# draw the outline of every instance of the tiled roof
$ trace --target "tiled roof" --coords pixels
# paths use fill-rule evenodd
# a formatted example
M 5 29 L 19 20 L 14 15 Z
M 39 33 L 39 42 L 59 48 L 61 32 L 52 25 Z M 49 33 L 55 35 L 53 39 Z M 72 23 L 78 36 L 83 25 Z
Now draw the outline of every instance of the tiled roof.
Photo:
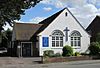
M 29 40 L 33 35 L 41 26 L 41 24 L 37 24 L 23 23 L 15 23 L 15 27 L 13 28 L 15 28 L 16 40 Z

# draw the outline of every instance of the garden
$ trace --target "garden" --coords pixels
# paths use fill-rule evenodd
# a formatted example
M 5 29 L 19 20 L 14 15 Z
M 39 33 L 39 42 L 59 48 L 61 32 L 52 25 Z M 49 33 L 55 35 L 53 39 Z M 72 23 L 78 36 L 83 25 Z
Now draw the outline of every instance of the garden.
M 58 62 L 63 62 L 76 61 L 83 60 L 87 60 L 100 59 L 100 46 L 99 42 L 92 42 L 88 48 L 88 52 L 90 53 L 85 53 L 73 52 L 73 48 L 72 47 L 67 45 L 63 47 L 62 51 L 62 55 L 61 53 L 54 53 L 54 51 L 52 50 L 48 50 L 44 51 L 44 53 L 42 61 L 43 63 L 47 63 Z

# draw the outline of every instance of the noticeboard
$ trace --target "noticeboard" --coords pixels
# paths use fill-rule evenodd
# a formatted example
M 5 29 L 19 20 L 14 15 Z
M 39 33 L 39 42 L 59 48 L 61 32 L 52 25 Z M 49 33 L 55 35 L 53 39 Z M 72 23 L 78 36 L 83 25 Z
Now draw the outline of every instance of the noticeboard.
M 43 47 L 48 47 L 49 45 L 49 41 L 48 37 L 43 37 L 42 39 L 43 43 Z

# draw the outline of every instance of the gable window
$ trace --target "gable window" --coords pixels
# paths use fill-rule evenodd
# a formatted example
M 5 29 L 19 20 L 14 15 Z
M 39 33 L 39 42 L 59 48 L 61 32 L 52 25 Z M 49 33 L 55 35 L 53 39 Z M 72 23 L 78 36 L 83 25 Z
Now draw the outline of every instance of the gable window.
M 76 47 L 80 47 L 81 45 L 81 34 L 77 31 L 73 31 L 70 36 L 71 40 L 71 46 Z
M 68 13 L 66 11 L 65 15 L 66 17 Z
M 64 36 L 62 32 L 59 30 L 54 30 L 52 34 L 52 47 L 63 47 L 63 36 Z

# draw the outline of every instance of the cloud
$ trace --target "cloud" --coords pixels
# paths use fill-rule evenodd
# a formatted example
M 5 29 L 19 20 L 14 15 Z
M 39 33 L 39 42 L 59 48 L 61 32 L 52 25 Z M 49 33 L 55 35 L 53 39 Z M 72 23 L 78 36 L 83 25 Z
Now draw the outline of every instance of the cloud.
M 54 4 L 56 8 L 62 8 L 66 6 L 66 5 L 59 0 L 60 1 L 55 2 Z
M 53 9 L 50 7 L 44 7 L 43 9 L 46 11 L 51 11 Z
M 12 30 L 13 29 L 7 22 L 6 25 L 3 26 L 4 30 L 7 30 L 8 28 Z
M 42 4 L 53 4 L 52 1 L 53 0 L 43 0 L 39 2 Z
M 73 14 L 78 20 L 86 29 L 88 23 L 89 24 L 90 24 L 92 20 L 93 20 L 96 15 L 100 15 L 100 0 L 43 0 L 42 3 L 43 4 L 52 5 L 56 7 L 57 8 L 61 8 L 68 7 Z
M 95 6 L 91 4 L 86 4 L 88 5 L 84 5 L 83 9 L 86 10 L 84 12 L 89 14 L 96 13 L 98 10 Z
M 45 17 L 36 17 L 32 19 L 31 18 L 30 22 L 37 23 L 41 22 L 43 20 L 47 18 Z

